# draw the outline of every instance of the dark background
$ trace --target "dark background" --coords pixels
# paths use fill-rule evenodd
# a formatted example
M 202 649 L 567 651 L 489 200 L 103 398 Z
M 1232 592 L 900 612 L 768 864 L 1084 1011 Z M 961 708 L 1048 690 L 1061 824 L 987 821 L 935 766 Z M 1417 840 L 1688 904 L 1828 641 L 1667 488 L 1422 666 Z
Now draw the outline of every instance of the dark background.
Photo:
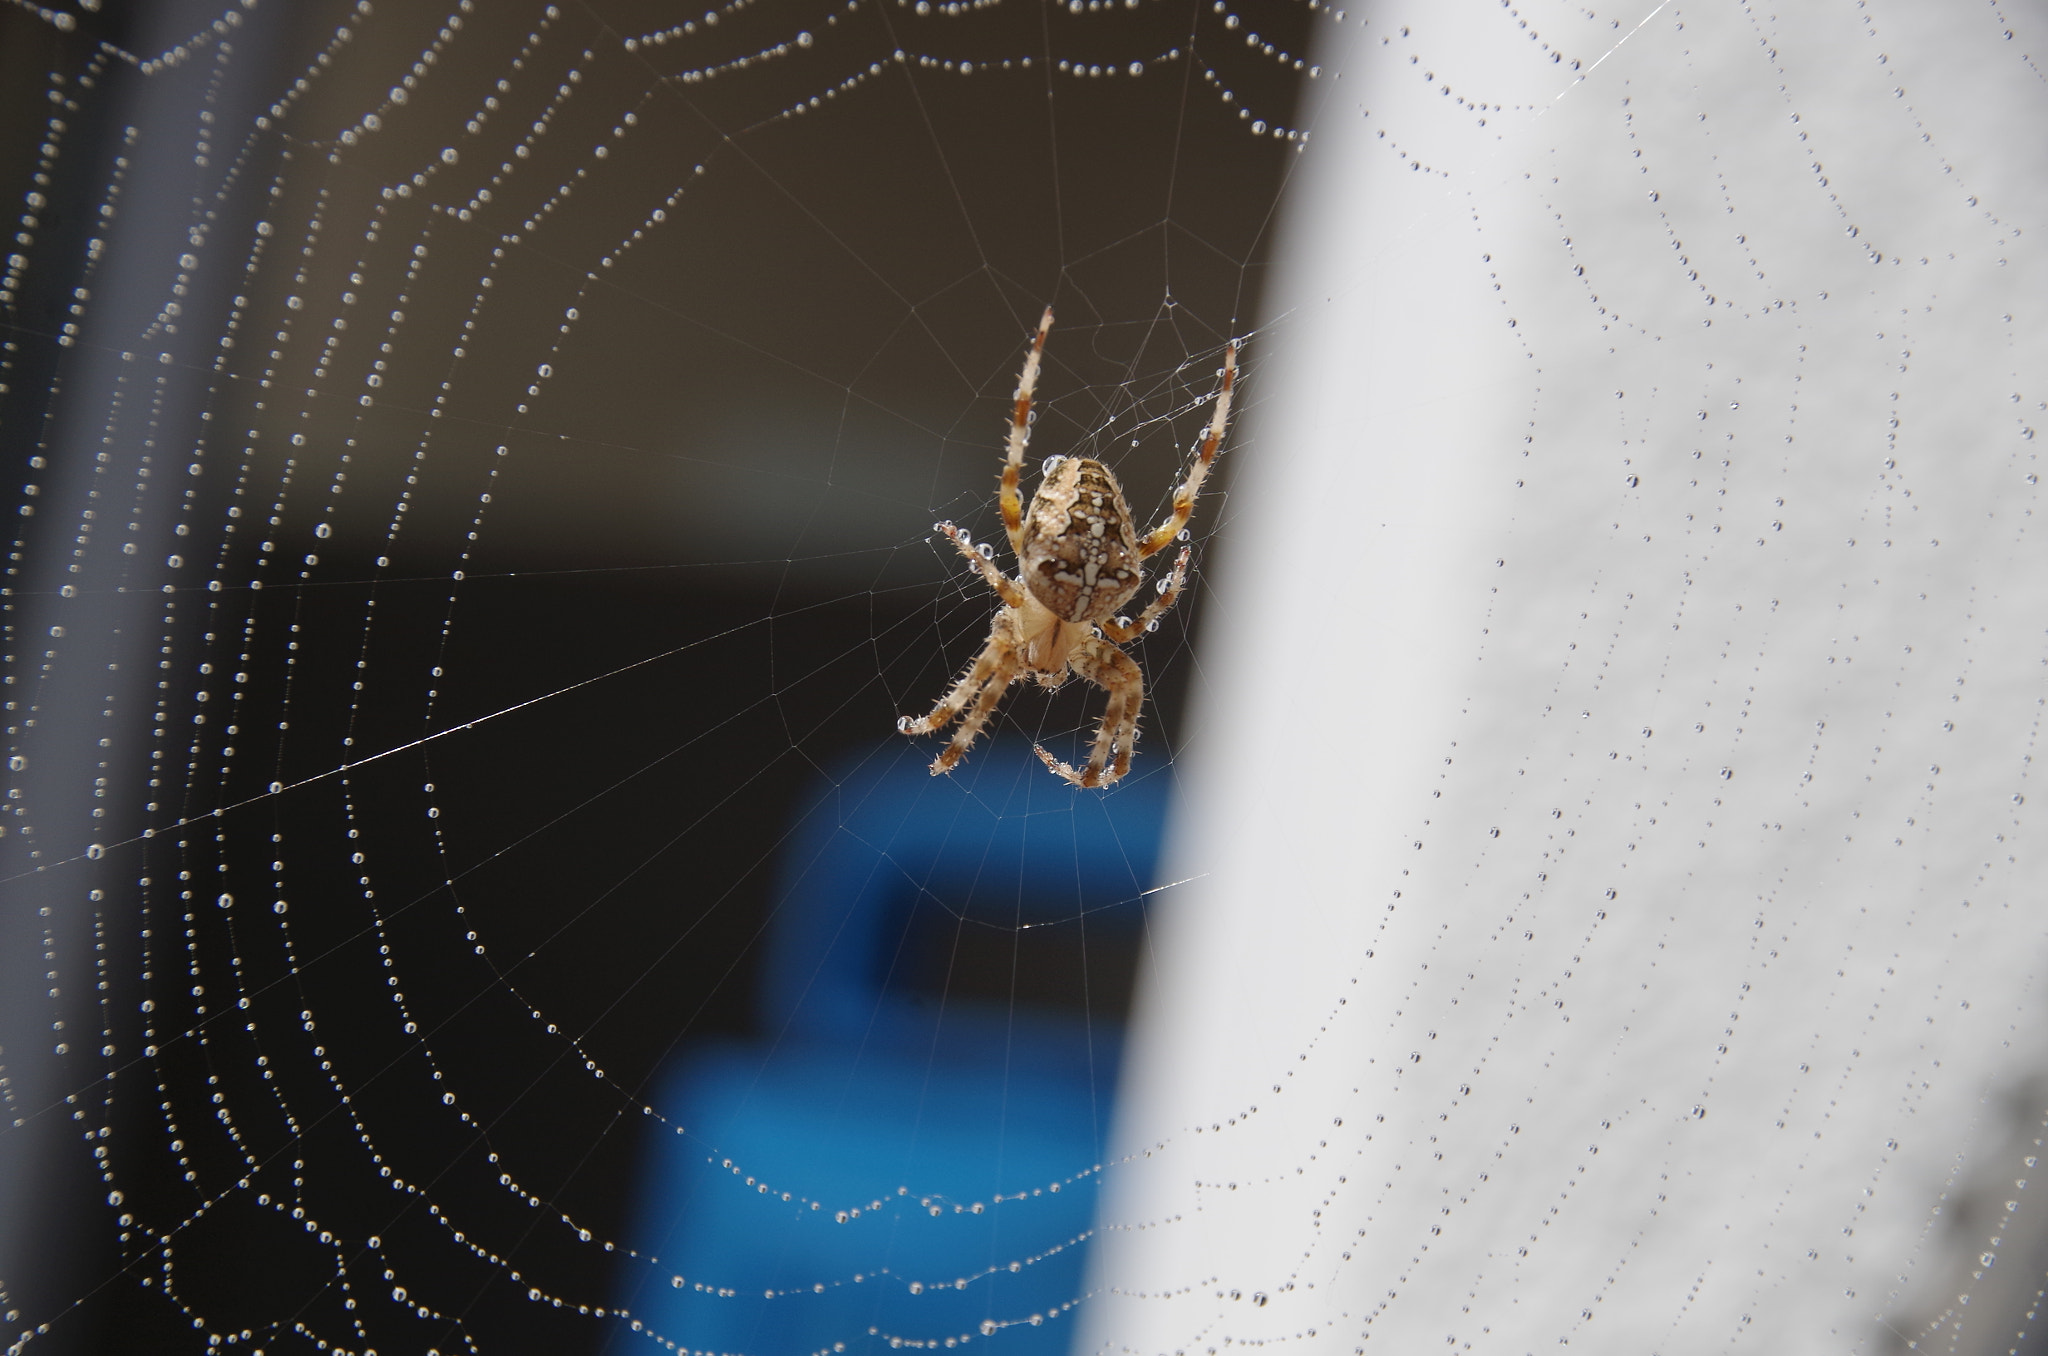
M 1299 78 L 1243 39 L 1304 51 L 1313 14 L 1292 2 L 1214 7 L 1152 0 L 1130 8 L 1014 4 L 923 16 L 907 5 L 745 7 L 696 39 L 627 52 L 620 40 L 680 20 L 669 6 L 478 3 L 404 105 L 384 103 L 454 8 L 381 6 L 338 46 L 344 4 L 264 9 L 231 35 L 238 52 L 144 76 L 108 50 L 153 54 L 189 15 L 112 3 L 64 33 L 21 8 L 0 9 L 0 193 L 45 195 L 19 291 L 0 309 L 9 368 L 0 402 L 0 456 L 23 485 L 61 422 L 101 418 L 65 365 L 130 344 L 137 319 L 102 295 L 77 348 L 58 345 L 120 155 L 191 155 L 191 129 L 127 123 L 148 82 L 237 82 L 257 113 L 311 69 L 320 75 L 267 129 L 221 114 L 203 259 L 173 345 L 190 408 L 153 435 L 211 460 L 192 497 L 100 568 L 133 598 L 173 587 L 160 627 L 174 709 L 234 672 L 239 738 L 215 721 L 172 749 L 134 732 L 107 774 L 130 845 L 108 860 L 96 945 L 111 1002 L 102 1023 L 122 1055 L 71 1070 L 73 1127 L 104 1121 L 129 1213 L 172 1243 L 120 1228 L 100 1201 L 110 1180 L 67 1135 L 43 1210 L 51 1273 L 14 1284 L 10 1328 L 51 1321 L 40 1350 L 183 1350 L 244 1327 L 274 1350 L 312 1348 L 290 1326 L 386 1349 L 499 1350 L 595 1350 L 612 1326 L 527 1298 L 526 1288 L 608 1304 L 610 1257 L 565 1235 L 563 1213 L 609 1238 L 623 1229 L 645 1084 L 664 1057 L 704 1036 L 752 1034 L 753 970 L 774 898 L 777 851 L 811 789 L 849 758 L 930 758 L 892 725 L 937 698 L 983 639 L 993 604 L 929 533 L 941 516 L 999 542 L 993 495 L 1008 394 L 1039 307 L 1057 307 L 1032 455 L 1084 450 L 1113 464 L 1141 515 L 1158 515 L 1204 419 L 1222 342 L 1250 328 L 1292 144 L 1252 136 L 1203 71 L 1264 117 L 1292 119 Z M 1151 690 L 1139 775 L 1171 775 L 1200 587 L 1135 650 Z M 1033 953 L 1028 991 L 1011 991 L 1015 938 L 978 938 L 950 982 L 965 996 L 1121 1007 L 1128 979 L 1079 995 L 1050 944 Z M 1015 688 L 995 726 L 1072 753 L 1100 706 L 1078 683 L 1055 695 Z M 435 1316 L 388 1333 L 350 1303 L 377 1276 L 367 1236 Z M 12 548 L 18 598 L 69 548 L 71 528 L 46 498 Z M 572 67 L 582 78 L 488 208 L 453 214 L 548 106 Z M 250 1197 L 292 1198 L 351 1248 L 346 1281 L 296 1222 Z M 704 81 L 668 77 L 784 41 L 801 25 L 814 45 Z M 53 71 L 75 102 L 54 172 L 38 169 Z M 1077 78 L 1046 69 L 1061 58 L 1126 63 L 1179 49 L 1138 76 Z M 1228 514 L 1228 457 L 1195 522 L 1197 555 Z M 884 70 L 802 118 L 773 115 L 875 63 Z M 1035 66 L 955 75 L 919 66 L 923 54 Z M 452 1136 L 438 1102 L 450 1086 L 487 1133 Z M 535 1210 L 500 1186 L 493 1150 L 550 1204 Z M 602 263 L 680 185 L 663 228 Z M 380 105 L 386 128 L 351 147 L 339 135 Z M 33 667 L 12 616 L 9 672 Z M 502 105 L 475 135 L 462 124 L 490 96 Z M 160 650 L 129 626 L 131 664 Z M 592 155 L 629 112 L 637 130 Z

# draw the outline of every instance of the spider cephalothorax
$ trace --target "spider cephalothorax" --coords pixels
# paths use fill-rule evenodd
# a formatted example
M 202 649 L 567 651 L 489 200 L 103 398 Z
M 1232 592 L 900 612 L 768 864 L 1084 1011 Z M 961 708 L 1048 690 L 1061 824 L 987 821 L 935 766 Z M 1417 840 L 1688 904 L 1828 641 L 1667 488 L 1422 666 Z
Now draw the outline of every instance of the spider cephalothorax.
M 1118 646 L 1146 632 L 1175 601 L 1184 583 L 1189 551 L 1184 547 L 1156 595 L 1135 620 L 1116 614 L 1142 587 L 1142 562 L 1172 543 L 1184 528 L 1226 428 L 1235 372 L 1235 343 L 1227 347 L 1211 422 L 1166 521 L 1139 540 L 1121 487 L 1105 465 L 1089 458 L 1050 458 L 1027 513 L 1021 506 L 1019 487 L 1033 395 L 1053 314 L 1046 309 L 1017 383 L 999 503 L 1020 578 L 1007 578 L 954 524 L 937 523 L 1003 600 L 987 642 L 968 672 L 925 717 L 899 719 L 898 728 L 911 735 L 937 731 L 965 712 L 961 726 L 930 767 L 935 775 L 955 767 L 985 725 L 1010 683 L 1028 675 L 1047 687 L 1058 687 L 1072 671 L 1105 690 L 1109 700 L 1087 765 L 1079 771 L 1036 748 L 1048 768 L 1079 787 L 1109 786 L 1128 772 L 1143 696 L 1142 672 Z

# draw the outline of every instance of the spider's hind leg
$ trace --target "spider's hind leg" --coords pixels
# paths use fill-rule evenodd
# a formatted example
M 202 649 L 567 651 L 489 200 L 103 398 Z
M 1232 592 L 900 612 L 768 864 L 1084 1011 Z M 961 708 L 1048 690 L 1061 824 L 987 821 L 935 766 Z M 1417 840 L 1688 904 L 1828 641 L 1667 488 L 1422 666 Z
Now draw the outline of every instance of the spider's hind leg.
M 959 551 L 976 569 L 1007 606 L 1018 607 L 1023 605 L 1024 595 L 1020 586 L 1003 575 L 972 541 L 965 531 L 948 522 L 934 524 L 936 529 L 948 537 Z

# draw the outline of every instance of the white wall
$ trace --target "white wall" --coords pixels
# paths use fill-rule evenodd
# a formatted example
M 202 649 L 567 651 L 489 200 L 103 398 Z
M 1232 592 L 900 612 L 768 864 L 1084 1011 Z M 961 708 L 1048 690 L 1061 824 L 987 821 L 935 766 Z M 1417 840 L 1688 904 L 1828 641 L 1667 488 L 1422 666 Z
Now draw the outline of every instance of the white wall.
M 1987 1281 L 2042 1262 L 2005 1244 L 2040 1124 L 2042 903 L 2028 838 L 2048 657 L 2048 587 L 2033 480 L 2044 414 L 2042 158 L 2048 25 L 2015 31 L 2013 7 L 1902 4 L 1535 6 L 1373 5 L 1333 26 L 1269 317 L 1250 345 L 1232 517 L 1214 556 L 1183 813 L 1156 916 L 1156 954 L 1132 1056 L 1080 1351 L 1194 1352 L 1285 1338 L 1290 1350 L 1491 1351 L 1873 1350 L 1923 1335 L 1922 1348 L 2005 1350 L 2037 1287 L 2021 1272 L 2000 1299 Z

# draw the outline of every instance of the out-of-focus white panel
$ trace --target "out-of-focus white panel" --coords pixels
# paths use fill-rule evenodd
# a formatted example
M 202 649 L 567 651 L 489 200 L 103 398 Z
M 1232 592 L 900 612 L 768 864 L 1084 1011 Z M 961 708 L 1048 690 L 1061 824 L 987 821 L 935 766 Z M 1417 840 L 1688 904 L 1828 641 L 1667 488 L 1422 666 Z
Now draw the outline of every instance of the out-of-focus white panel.
M 1334 26 L 1269 317 L 1249 347 L 1233 521 L 1215 560 L 1184 809 L 1162 895 L 1079 1351 L 1203 1352 L 1276 1339 L 1306 1350 L 1865 1350 L 2005 1350 L 2033 1295 L 2009 1246 L 2040 1121 L 2042 908 L 2026 841 L 2048 652 L 2034 429 L 2048 426 L 2038 127 L 2048 124 L 2038 31 L 2010 36 L 2007 10 L 1904 5 L 1509 7 L 1472 3 L 1374 6 Z

